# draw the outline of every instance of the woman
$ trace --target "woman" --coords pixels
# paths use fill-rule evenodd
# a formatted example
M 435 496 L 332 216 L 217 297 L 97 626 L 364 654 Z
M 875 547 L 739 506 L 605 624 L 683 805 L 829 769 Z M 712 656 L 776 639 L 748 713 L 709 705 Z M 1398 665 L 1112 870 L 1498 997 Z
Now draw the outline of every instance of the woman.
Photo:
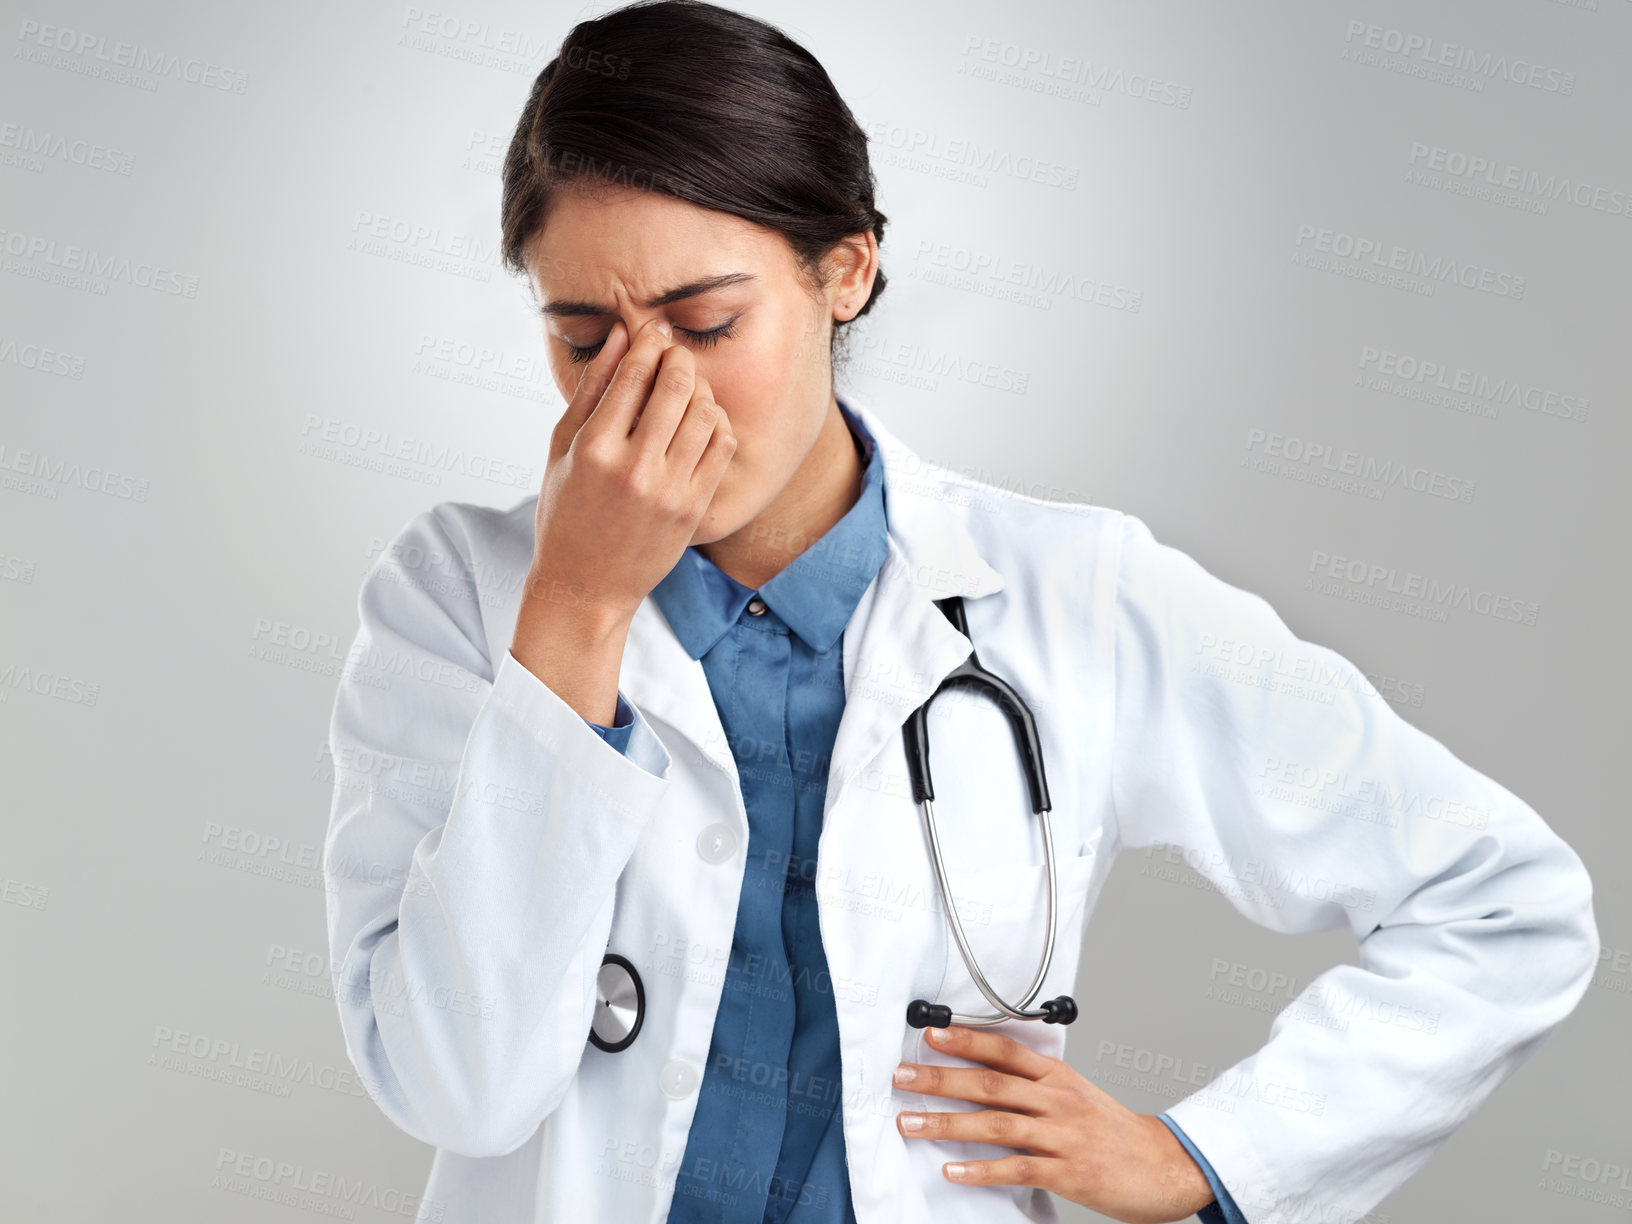
M 1054 1220 L 1053 1193 L 1122 1221 L 1356 1219 L 1408 1178 L 1582 996 L 1598 953 L 1589 878 L 1577 857 L 1526 804 L 1408 724 L 1334 651 L 1296 639 L 1264 601 L 1216 578 L 1126 513 L 1015 496 L 931 469 L 832 381 L 837 340 L 885 291 L 867 142 L 819 63 L 773 27 L 707 3 L 637 3 L 575 27 L 533 87 L 504 166 L 502 229 L 506 261 L 531 284 L 556 385 L 566 400 L 539 494 L 505 511 L 444 502 L 412 520 L 363 583 L 359 635 L 334 708 L 335 801 L 324 859 L 341 1018 L 349 1054 L 387 1117 L 437 1150 L 426 1198 L 449 1220 L 936 1221 Z M 906 777 L 902 727 L 972 646 L 1036 711 L 1053 804 L 1061 932 L 1042 997 L 1072 988 L 1083 927 L 1116 851 L 1171 844 L 1254 922 L 1287 933 L 1350 925 L 1363 963 L 1333 967 L 1281 1014 L 1264 1049 L 1154 1117 L 1128 1109 L 1063 1062 L 1063 1025 L 910 1027 L 904 1007 L 920 997 L 969 1011 L 981 1002 L 952 943 Z M 947 871 L 982 964 L 1007 998 L 1030 976 L 1044 926 L 1044 868 L 1006 723 L 989 703 L 936 704 L 931 731 Z M 642 1024 L 629 1043 L 587 1042 L 609 954 L 640 976 Z M 1276 798 L 1263 785 L 1288 771 L 1361 783 L 1375 815 L 1354 820 Z M 934 601 L 962 596 L 967 635 Z

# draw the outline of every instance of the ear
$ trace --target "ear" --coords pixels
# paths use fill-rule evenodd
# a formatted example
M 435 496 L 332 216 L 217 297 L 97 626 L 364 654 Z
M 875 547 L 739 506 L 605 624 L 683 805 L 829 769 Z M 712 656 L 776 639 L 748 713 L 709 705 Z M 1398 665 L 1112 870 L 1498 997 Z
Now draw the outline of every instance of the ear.
M 846 321 L 852 318 L 863 308 L 870 297 L 879 262 L 879 250 L 876 236 L 869 230 L 844 240 L 829 253 L 830 278 L 827 293 L 830 312 L 836 321 Z

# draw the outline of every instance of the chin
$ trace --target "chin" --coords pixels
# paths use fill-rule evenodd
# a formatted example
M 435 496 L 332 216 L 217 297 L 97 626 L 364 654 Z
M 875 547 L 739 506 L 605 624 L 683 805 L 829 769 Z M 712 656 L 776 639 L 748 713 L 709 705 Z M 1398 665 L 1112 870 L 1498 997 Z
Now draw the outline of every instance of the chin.
M 690 541 L 691 545 L 706 545 L 725 538 L 744 527 L 748 520 L 734 522 L 734 508 L 728 495 L 717 489 L 713 499 L 701 517 Z
M 730 533 L 721 529 L 722 518 L 718 510 L 718 497 L 704 512 L 689 542 L 693 546 L 713 543 Z

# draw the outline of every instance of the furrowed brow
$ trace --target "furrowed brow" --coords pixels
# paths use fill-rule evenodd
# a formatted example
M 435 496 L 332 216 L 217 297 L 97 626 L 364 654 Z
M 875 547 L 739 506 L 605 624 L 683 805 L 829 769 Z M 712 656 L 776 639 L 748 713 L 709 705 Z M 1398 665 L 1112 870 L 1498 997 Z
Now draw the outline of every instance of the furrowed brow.
M 644 303 L 645 308 L 652 309 L 730 286 L 754 282 L 757 278 L 752 273 L 732 272 L 698 279 L 659 294 Z M 546 318 L 600 316 L 612 313 L 611 308 L 585 301 L 553 301 L 539 306 L 540 314 Z

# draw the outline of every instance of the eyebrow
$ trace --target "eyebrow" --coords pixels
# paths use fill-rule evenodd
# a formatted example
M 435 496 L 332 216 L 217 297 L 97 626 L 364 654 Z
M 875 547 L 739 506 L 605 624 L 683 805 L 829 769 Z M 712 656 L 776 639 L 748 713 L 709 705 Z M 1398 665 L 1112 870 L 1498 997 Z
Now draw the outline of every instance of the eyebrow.
M 732 272 L 701 278 L 659 294 L 644 303 L 645 308 L 652 309 L 733 285 L 751 283 L 757 279 L 752 273 Z M 553 301 L 539 306 L 540 314 L 546 318 L 565 317 L 599 316 L 611 313 L 611 309 L 594 303 L 582 301 Z

